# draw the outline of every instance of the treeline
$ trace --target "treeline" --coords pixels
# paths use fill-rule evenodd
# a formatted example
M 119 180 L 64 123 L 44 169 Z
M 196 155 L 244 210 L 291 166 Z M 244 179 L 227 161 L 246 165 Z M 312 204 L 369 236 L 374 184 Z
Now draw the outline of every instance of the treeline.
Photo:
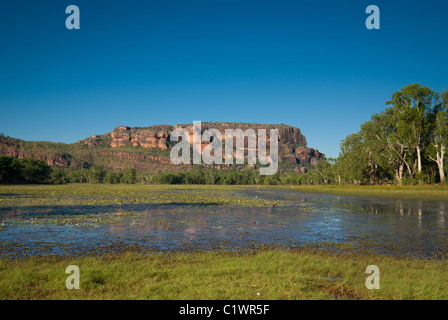
M 53 170 L 50 181 L 52 183 L 62 184 L 63 183 L 110 183 L 108 184 L 122 183 L 133 184 L 138 182 L 137 177 L 137 173 L 136 169 L 132 168 L 127 169 L 124 173 L 118 173 L 106 170 L 99 167 L 93 166 L 88 169 L 68 170 L 62 170 L 57 168 L 53 168 Z
M 74 170 L 51 167 L 44 161 L 30 157 L 30 158 L 17 159 L 9 156 L 0 155 L 0 183 L 50 183 L 54 184 L 73 183 L 137 183 L 137 171 L 133 168 L 128 169 L 125 173 L 117 173 L 93 166 L 88 169 L 82 169 Z
M 327 168 L 328 179 L 338 180 L 343 183 L 376 184 L 393 183 L 399 185 L 421 183 L 444 183 L 447 169 L 445 162 L 445 155 L 448 142 L 448 91 L 437 92 L 419 84 L 413 84 L 405 87 L 393 94 L 391 100 L 386 102 L 387 108 L 380 113 L 372 115 L 371 119 L 361 125 L 360 131 L 347 137 L 341 144 L 341 153 L 333 167 Z
M 77 183 L 106 183 L 110 184 L 121 183 L 134 184 L 134 183 L 157 184 L 204 184 L 227 185 L 267 185 L 290 184 L 304 184 L 313 183 L 313 180 L 319 182 L 320 175 L 312 169 L 310 173 L 305 174 L 301 174 L 294 172 L 287 174 L 276 174 L 268 176 L 260 175 L 258 170 L 248 170 L 244 171 L 228 170 L 221 171 L 210 169 L 205 170 L 200 169 L 183 172 L 165 173 L 156 173 L 138 174 L 135 168 L 129 168 L 123 173 L 112 172 L 99 167 L 93 166 L 88 169 L 76 169 L 51 167 L 41 160 L 32 158 L 18 159 L 8 156 L 0 156 L 0 183 L 47 183 L 54 184 Z
M 6 156 L 0 156 L 0 182 L 9 183 L 41 183 L 48 180 L 52 172 L 52 168 L 43 161 L 32 158 L 17 159 L 12 157 Z
M 221 185 L 253 185 L 257 184 L 262 185 L 274 185 L 282 183 L 282 175 L 276 174 L 268 176 L 260 175 L 258 170 L 235 171 L 231 170 L 218 171 L 209 169 L 205 170 L 200 169 L 184 172 L 147 174 L 141 176 L 140 179 L 143 183 L 154 184 L 198 184 Z

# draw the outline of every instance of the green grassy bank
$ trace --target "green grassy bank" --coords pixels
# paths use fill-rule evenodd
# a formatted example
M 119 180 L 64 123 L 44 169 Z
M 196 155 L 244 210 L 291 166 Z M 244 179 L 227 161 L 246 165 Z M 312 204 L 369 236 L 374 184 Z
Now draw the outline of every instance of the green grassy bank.
M 303 249 L 286 251 L 259 251 L 250 253 L 208 252 L 157 254 L 122 253 L 99 257 L 65 258 L 53 260 L 36 257 L 20 261 L 0 260 L 0 299 L 7 299 L 448 299 L 448 264 L 443 261 L 415 260 L 375 255 L 343 254 L 331 254 L 327 252 Z M 80 270 L 80 290 L 69 290 L 64 286 L 68 275 L 64 272 L 68 265 L 77 265 Z M 377 265 L 380 270 L 380 289 L 367 290 L 365 283 L 368 276 L 365 272 L 367 265 Z
M 281 186 L 275 186 L 272 188 L 293 189 L 299 191 L 316 193 L 342 195 L 357 196 L 365 196 L 388 197 L 408 199 L 429 200 L 437 200 L 448 201 L 448 185 L 433 185 L 411 186 L 395 186 L 389 185 L 375 186 L 365 185 L 367 186 L 353 185 L 283 185 Z

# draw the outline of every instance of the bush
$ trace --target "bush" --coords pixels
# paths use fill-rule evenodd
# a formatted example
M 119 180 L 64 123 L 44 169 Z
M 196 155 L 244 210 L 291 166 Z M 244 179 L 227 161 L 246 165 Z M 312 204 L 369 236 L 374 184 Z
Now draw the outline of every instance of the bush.
M 88 182 L 93 183 L 102 183 L 106 174 L 106 172 L 104 169 L 93 166 L 88 170 L 87 178 Z
M 133 184 L 137 182 L 137 172 L 135 168 L 130 168 L 128 169 L 127 169 L 125 173 L 124 173 L 122 178 L 122 182 L 130 184 Z
M 26 158 L 24 159 L 20 159 L 23 167 L 22 168 L 21 176 L 24 181 L 30 183 L 41 183 L 48 182 L 49 178 L 50 178 L 51 168 L 48 164 L 41 160 L 33 158 Z
M 430 179 L 430 177 L 428 175 L 421 171 L 422 172 L 417 172 L 415 175 L 415 183 L 420 184 L 424 184 L 429 183 Z
M 9 156 L 0 156 L 0 182 L 11 183 L 16 182 L 20 182 L 22 179 L 21 175 L 22 171 L 22 165 L 19 160 Z
M 68 177 L 64 171 L 58 168 L 52 168 L 50 176 L 50 182 L 56 184 L 64 184 L 70 181 Z
M 111 184 L 115 184 L 120 182 L 120 178 L 119 177 L 116 173 L 112 172 L 107 172 L 107 173 L 104 178 L 104 182 L 107 183 Z

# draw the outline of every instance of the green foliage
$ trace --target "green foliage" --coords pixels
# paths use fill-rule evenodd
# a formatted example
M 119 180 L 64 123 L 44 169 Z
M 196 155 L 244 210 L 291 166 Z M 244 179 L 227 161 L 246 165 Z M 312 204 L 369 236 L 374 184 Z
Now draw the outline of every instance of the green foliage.
M 102 183 L 104 178 L 106 174 L 106 172 L 104 169 L 94 166 L 93 166 L 88 170 L 87 177 L 87 182 L 92 183 Z
M 445 174 L 444 154 L 448 143 L 448 95 L 445 91 L 440 94 L 425 86 L 418 84 L 413 84 L 405 87 L 392 95 L 392 99 L 386 103 L 390 107 L 378 114 L 374 114 L 370 120 L 361 125 L 360 131 L 347 137 L 342 143 L 340 156 L 336 164 L 342 169 L 339 173 L 343 182 L 363 184 L 381 184 L 393 182 L 397 184 L 415 184 L 430 183 L 435 181 L 434 165 L 429 162 L 434 161 L 438 165 L 439 181 L 443 182 Z
M 17 159 L 7 156 L 0 156 L 0 182 L 13 183 L 25 182 L 28 183 L 44 183 L 49 181 L 52 169 L 44 161 L 33 158 Z
M 63 184 L 69 182 L 68 176 L 66 174 L 63 169 L 57 168 L 52 168 L 50 176 L 50 182 L 56 184 Z
M 21 174 L 22 170 L 22 166 L 19 160 L 8 156 L 0 156 L 0 182 L 8 183 L 19 182 L 22 180 Z
M 122 178 L 122 182 L 129 184 L 133 184 L 137 182 L 137 172 L 135 168 L 130 168 L 128 169 L 127 169 L 125 173 L 124 173 Z
M 107 172 L 104 178 L 104 182 L 107 183 L 111 184 L 115 184 L 120 182 L 120 178 L 117 173 L 111 172 Z

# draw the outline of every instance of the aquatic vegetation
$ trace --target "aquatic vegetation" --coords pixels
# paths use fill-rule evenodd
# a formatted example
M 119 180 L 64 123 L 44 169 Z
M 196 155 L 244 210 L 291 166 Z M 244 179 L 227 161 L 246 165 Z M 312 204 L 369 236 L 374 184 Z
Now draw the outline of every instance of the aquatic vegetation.
M 182 186 L 126 185 L 71 184 L 66 185 L 46 185 L 24 186 L 0 186 L 0 207 L 13 206 L 54 206 L 59 205 L 63 206 L 74 205 L 106 205 L 115 204 L 119 205 L 140 203 L 145 204 L 191 204 L 216 205 L 261 206 L 274 206 L 278 204 L 278 201 L 267 200 L 250 197 L 243 197 L 237 192 L 238 188 L 231 188 L 223 186 Z
M 448 257 L 446 247 L 448 206 L 445 202 L 402 200 L 383 198 L 353 197 L 316 194 L 268 187 L 208 186 L 89 185 L 62 185 L 58 186 L 1 186 L 0 222 L 1 234 L 0 252 L 8 256 L 19 257 L 70 253 L 76 256 L 98 251 L 100 247 L 115 252 L 126 246 L 137 244 L 145 248 L 162 251 L 191 250 L 244 250 L 255 245 L 268 244 L 290 247 L 302 243 L 337 243 L 357 247 L 367 246 L 376 249 L 378 253 L 440 259 Z

